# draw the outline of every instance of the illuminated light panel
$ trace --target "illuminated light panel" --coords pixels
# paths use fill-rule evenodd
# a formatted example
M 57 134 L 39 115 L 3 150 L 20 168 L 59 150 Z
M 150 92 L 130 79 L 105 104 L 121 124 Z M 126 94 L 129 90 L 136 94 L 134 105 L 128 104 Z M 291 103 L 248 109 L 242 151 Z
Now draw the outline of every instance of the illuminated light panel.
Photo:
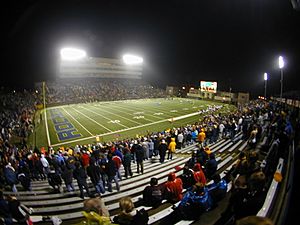
M 139 57 L 140 56 L 136 56 L 129 54 L 125 54 L 123 57 L 123 59 L 124 63 L 130 65 L 139 64 L 143 63 L 143 58 Z
M 62 50 L 61 48 L 60 55 L 61 53 L 61 58 L 64 60 L 70 60 L 70 61 L 74 60 L 78 60 L 86 57 L 86 52 L 82 50 L 74 48 L 63 48 Z

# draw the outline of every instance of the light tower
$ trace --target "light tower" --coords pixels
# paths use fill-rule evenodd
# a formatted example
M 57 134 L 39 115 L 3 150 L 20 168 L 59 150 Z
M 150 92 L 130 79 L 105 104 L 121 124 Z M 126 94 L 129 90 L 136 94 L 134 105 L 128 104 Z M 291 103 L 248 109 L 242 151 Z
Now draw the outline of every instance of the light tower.
M 283 87 L 283 74 L 284 60 L 282 56 L 279 56 L 278 63 L 279 63 L 279 67 L 281 72 L 280 84 L 281 83 L 280 95 L 280 99 L 282 99 Z
M 268 74 L 266 73 L 264 73 L 264 79 L 265 83 L 264 88 L 264 97 L 266 101 L 267 93 L 267 86 Z

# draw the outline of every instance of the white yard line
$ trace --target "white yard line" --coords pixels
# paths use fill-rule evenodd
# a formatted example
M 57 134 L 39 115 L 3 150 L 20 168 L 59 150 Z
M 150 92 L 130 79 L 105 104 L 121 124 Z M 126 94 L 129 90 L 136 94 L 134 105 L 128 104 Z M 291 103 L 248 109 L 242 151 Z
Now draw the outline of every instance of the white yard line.
M 74 110 L 87 118 L 100 126 L 109 131 L 112 132 L 111 130 L 99 123 L 93 119 L 87 116 L 81 112 L 77 110 L 74 108 L 73 107 Z
M 124 109 L 128 110 L 132 112 L 136 112 L 136 110 L 134 110 L 126 108 L 119 106 L 114 105 L 114 107 L 120 108 L 124 110 Z M 147 116 L 156 118 L 157 119 L 161 119 L 161 117 L 155 116 L 151 114 L 147 114 Z M 142 119 L 152 122 L 154 121 L 144 118 Z M 129 113 L 127 113 L 130 115 L 133 115 Z
M 51 146 L 51 144 L 49 132 L 47 118 L 46 108 L 44 108 L 44 118 L 45 122 L 46 134 L 47 138 L 48 146 Z
M 109 113 L 118 117 L 120 117 L 124 119 L 135 123 L 141 125 L 141 123 L 135 121 L 122 116 L 108 111 L 101 108 L 101 110 L 105 111 L 105 112 Z M 98 107 L 92 106 L 94 108 L 98 109 Z
M 91 135 L 93 136 L 93 134 L 84 126 L 75 118 L 68 112 L 67 112 L 65 108 L 61 108 L 74 120 L 85 130 Z
M 112 119 L 102 115 L 89 109 L 85 108 L 84 109 L 86 110 L 97 115 L 102 117 L 109 121 L 113 120 Z M 128 128 L 130 128 L 124 125 L 119 122 L 115 123 L 123 127 Z

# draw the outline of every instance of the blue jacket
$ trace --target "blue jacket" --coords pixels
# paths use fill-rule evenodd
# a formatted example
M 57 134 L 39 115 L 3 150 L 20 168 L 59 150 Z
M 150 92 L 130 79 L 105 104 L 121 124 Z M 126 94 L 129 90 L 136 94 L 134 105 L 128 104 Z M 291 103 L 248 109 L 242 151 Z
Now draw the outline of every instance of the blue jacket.
M 186 205 L 193 204 L 198 206 L 204 211 L 209 211 L 213 205 L 213 202 L 211 197 L 209 193 L 207 188 L 205 186 L 203 193 L 200 195 L 190 190 L 185 194 L 179 205 L 184 206 L 188 206 Z

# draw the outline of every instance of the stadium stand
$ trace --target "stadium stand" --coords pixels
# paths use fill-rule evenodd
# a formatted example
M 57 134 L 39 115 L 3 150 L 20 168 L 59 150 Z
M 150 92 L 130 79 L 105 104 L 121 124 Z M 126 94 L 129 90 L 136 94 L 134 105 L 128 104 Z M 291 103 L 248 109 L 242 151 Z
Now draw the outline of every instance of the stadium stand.
M 64 194 L 45 194 L 49 189 L 47 185 L 43 186 L 47 181 L 33 182 L 32 192 L 33 196 L 25 192 L 18 192 L 18 197 L 22 202 L 24 204 L 34 209 L 33 215 L 56 215 L 64 221 L 67 220 L 72 220 L 83 217 L 81 212 L 83 206 L 81 198 L 76 197 L 69 197 L 68 193 Z M 140 200 L 142 191 L 148 182 L 148 178 L 154 176 L 158 177 L 160 183 L 165 182 L 168 173 L 178 165 L 181 166 L 186 162 L 186 158 L 179 157 L 181 158 L 175 158 L 163 164 L 158 164 L 155 168 L 149 160 L 145 166 L 145 171 L 142 177 L 138 175 L 130 179 L 120 181 L 122 193 L 113 192 L 115 193 L 105 193 L 102 197 L 112 215 L 118 207 L 116 200 L 128 195 L 133 196 L 138 195 L 134 200 L 135 204 Z M 169 207 L 149 217 L 150 219 L 149 224 L 156 222 L 163 217 L 166 216 L 173 210 Z M 218 170 L 226 168 L 226 165 L 232 165 L 235 161 L 236 157 L 234 158 L 231 156 L 225 156 L 222 161 L 218 165 Z M 178 155 L 181 151 L 184 152 L 196 148 L 196 146 L 192 145 L 178 151 Z M 59 198 L 62 197 L 67 197 L 67 199 L 57 199 L 53 200 L 53 198 Z M 46 190 L 41 192 L 39 188 L 45 188 Z M 231 146 L 232 145 L 226 145 L 228 150 Z M 5 194 L 13 194 L 10 192 L 5 192 Z M 225 176 L 224 170 L 221 177 Z M 66 213 L 71 211 L 76 211 L 78 212 Z M 217 148 L 218 144 L 213 145 Z M 136 187 L 142 184 L 144 186 Z M 211 146 L 212 151 L 215 149 Z M 176 172 L 180 175 L 180 171 Z M 143 180 L 136 181 L 141 178 Z M 60 212 L 60 214 L 56 214 L 54 213 Z M 132 168 L 135 169 L 135 164 Z M 220 141 L 221 144 L 225 142 Z M 164 174 L 163 171 L 167 171 Z
M 281 119 L 287 115 L 280 112 L 289 110 L 281 108 L 277 109 L 273 105 L 273 114 L 270 114 L 270 118 L 261 124 L 261 134 L 257 137 L 255 146 L 249 142 L 252 129 L 251 124 L 246 125 L 250 128 L 245 131 L 241 130 L 232 137 L 225 135 L 215 142 L 208 143 L 212 153 L 215 153 L 218 164 L 217 173 L 229 180 L 228 196 L 232 188 L 231 182 L 232 178 L 229 171 L 236 168 L 240 152 L 245 152 L 249 158 L 253 151 L 259 154 L 256 162 L 259 166 L 259 170 L 263 170 L 267 176 L 272 178 L 267 180 L 268 191 L 264 200 L 264 204 L 258 214 L 272 218 L 278 218 L 278 215 L 271 215 L 274 211 L 274 201 L 284 201 L 283 197 L 279 193 L 280 189 L 285 187 L 279 185 L 280 179 L 274 180 L 272 175 L 276 172 L 281 176 L 289 173 L 288 167 L 290 154 L 287 148 L 291 143 L 291 134 L 288 133 L 287 124 Z M 174 205 L 166 201 L 157 209 L 141 205 L 141 194 L 148 183 L 149 179 L 154 176 L 158 178 L 160 184 L 165 182 L 170 171 L 174 171 L 179 177 L 182 173 L 182 168 L 187 161 L 187 157 L 183 157 L 199 149 L 198 144 L 190 144 L 178 150 L 172 160 L 168 160 L 163 163 L 159 163 L 159 156 L 154 156 L 144 162 L 144 174 L 136 174 L 136 162 L 131 166 L 134 173 L 133 178 L 123 179 L 119 181 L 121 187 L 120 191 L 116 191 L 116 184 L 113 182 L 113 191 L 101 194 L 103 200 L 109 211 L 111 218 L 119 213 L 118 202 L 122 197 L 131 196 L 133 201 L 137 208 L 145 208 L 149 215 L 149 224 L 165 224 L 166 219 L 173 211 Z M 64 224 L 78 224 L 85 219 L 82 212 L 83 206 L 83 199 L 78 197 L 79 193 L 77 184 L 74 185 L 76 191 L 72 192 L 67 192 L 65 188 L 62 193 L 55 193 L 52 188 L 49 188 L 48 180 L 31 181 L 31 191 L 22 191 L 24 185 L 17 184 L 17 192 L 13 192 L 9 190 L 3 191 L 4 195 L 15 195 L 22 204 L 33 208 L 32 216 L 56 216 L 62 220 Z M 1 161 L 5 162 L 15 154 L 18 150 L 9 145 L 5 140 L 9 140 L 9 127 L 15 121 L 16 116 L 9 121 L 6 120 L 6 114 L 15 113 L 4 111 L 1 126 L 2 130 L 1 139 Z M 189 220 L 181 220 L 175 224 L 217 224 L 219 219 L 223 221 L 222 213 L 225 209 L 229 198 L 225 198 L 217 207 L 204 214 L 199 221 Z M 264 109 L 264 102 L 257 107 L 253 109 L 252 116 L 258 111 Z M 90 179 L 88 179 L 89 187 L 92 193 L 95 193 L 95 189 Z M 23 104 L 16 111 L 22 115 Z M 225 224 L 231 224 L 235 219 L 230 218 Z M 2 184 L 6 183 L 3 176 L 1 174 Z M 75 101 L 87 101 L 87 99 L 75 99 Z M 257 122 L 258 117 L 254 117 L 252 122 Z M 34 100 L 34 94 L 30 94 L 30 99 Z M 124 175 L 124 170 L 121 166 L 121 174 Z M 4 172 L 4 164 L 1 168 L 1 172 Z M 60 103 L 57 99 L 52 103 Z M 31 118 L 27 114 L 26 119 Z M 50 222 L 42 222 L 43 225 Z M 28 124 L 24 129 L 27 130 Z M 23 147 L 26 148 L 25 142 Z M 254 105 L 258 105 L 257 101 Z M 281 149 L 280 153 L 277 149 Z

